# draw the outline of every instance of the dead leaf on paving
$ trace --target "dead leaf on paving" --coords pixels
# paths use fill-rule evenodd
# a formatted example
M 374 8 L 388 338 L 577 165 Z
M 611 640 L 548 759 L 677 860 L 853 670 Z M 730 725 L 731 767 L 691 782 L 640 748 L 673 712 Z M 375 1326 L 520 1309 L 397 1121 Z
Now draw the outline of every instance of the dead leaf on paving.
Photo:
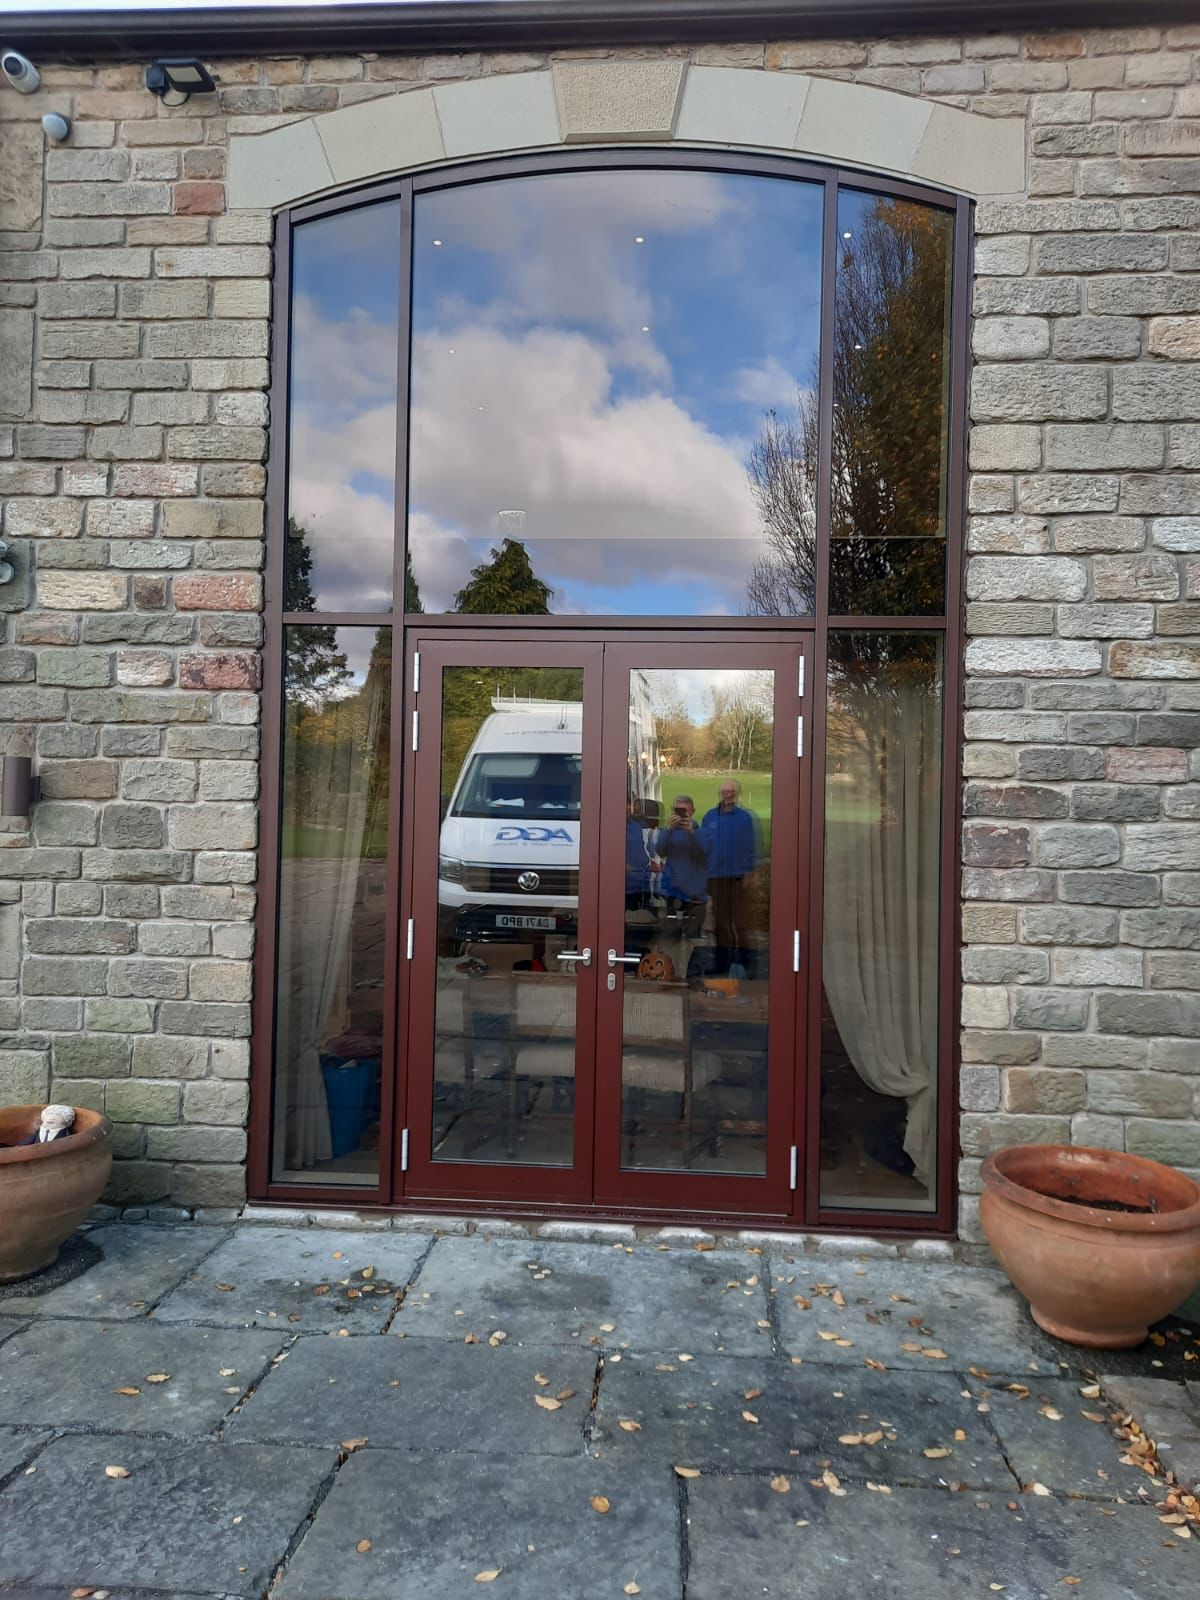
M 372 1547 L 372 1541 L 368 1538 L 363 1538 L 356 1543 L 355 1550 L 360 1554 L 368 1552 Z
M 369 1280 L 374 1277 L 376 1270 L 374 1266 L 369 1266 L 362 1269 L 361 1275 L 364 1279 Z
M 831 1494 L 837 1497 L 844 1497 L 846 1493 L 845 1489 L 841 1487 L 839 1478 L 830 1470 L 826 1469 L 822 1475 L 821 1481 Z
M 602 1495 L 593 1495 L 590 1499 L 591 1508 L 598 1514 L 607 1514 L 611 1508 L 609 1499 Z
M 764 1391 L 760 1388 L 753 1388 L 744 1392 L 743 1397 L 746 1401 L 751 1401 L 760 1397 Z
M 170 1377 L 169 1373 L 161 1372 L 163 1373 L 154 1373 L 147 1375 L 145 1381 L 152 1384 L 160 1384 L 169 1381 Z
M 627 1432 L 634 1432 L 641 1431 L 642 1426 L 639 1422 L 629 1419 L 621 1419 L 619 1423 L 620 1428 Z
M 107 1465 L 104 1470 L 107 1477 L 115 1479 L 124 1479 L 130 1477 L 130 1471 L 123 1466 L 115 1465 Z
M 793 1300 L 798 1309 L 805 1310 L 811 1309 L 811 1301 L 801 1294 L 797 1294 L 793 1296 Z
M 1051 1405 L 1046 1405 L 1039 1408 L 1039 1414 L 1045 1417 L 1049 1420 L 1057 1422 L 1063 1420 L 1062 1413 Z
M 231 1367 L 223 1367 L 218 1370 L 220 1376 L 225 1377 L 231 1376 L 235 1374 L 237 1368 Z
M 754 1413 L 744 1408 L 741 1414 L 743 1420 L 749 1424 L 758 1424 L 759 1419 Z
M 559 1402 L 563 1402 L 575 1396 L 576 1392 L 573 1388 L 568 1387 L 561 1390 L 557 1393 L 556 1398 Z
M 125 1396 L 136 1396 L 141 1394 L 141 1390 L 133 1386 L 122 1386 L 111 1392 Z
M 502 1569 L 486 1569 L 477 1573 L 474 1578 L 475 1583 L 490 1583 L 500 1576 Z
M 364 1447 L 368 1442 L 368 1437 L 362 1437 L 345 1439 L 340 1442 L 340 1448 L 350 1453 L 352 1453 Z
M 839 1436 L 838 1443 L 848 1446 L 855 1446 L 863 1444 L 863 1435 L 860 1433 L 847 1433 Z
M 219 1292 L 232 1292 L 235 1286 L 228 1283 L 221 1282 L 216 1284 L 216 1287 Z
M 322 1283 L 314 1287 L 313 1293 L 317 1296 L 322 1296 L 328 1294 L 330 1289 L 329 1284 Z
M 685 1479 L 695 1479 L 701 1476 L 700 1470 L 693 1467 L 682 1466 L 676 1465 L 673 1470 L 678 1477 Z
M 946 1447 L 930 1447 L 923 1450 L 923 1455 L 928 1458 L 933 1459 L 942 1459 L 951 1455 L 951 1450 Z
M 863 1359 L 866 1366 L 872 1370 L 884 1372 L 888 1370 L 885 1364 L 873 1358 L 868 1357 Z
M 498 1346 L 506 1340 L 508 1336 L 506 1332 L 502 1330 L 495 1330 L 489 1337 L 489 1345 L 494 1348 Z
M 539 1394 L 537 1394 L 533 1397 L 536 1405 L 545 1410 L 551 1411 L 555 1411 L 561 1408 L 561 1402 L 551 1397 Z
M 548 1377 L 539 1373 L 535 1373 L 533 1381 L 540 1386 L 544 1387 L 550 1384 L 552 1380 Z
M 641 1593 L 641 1588 L 637 1583 L 632 1581 L 624 1585 L 623 1592 L 629 1596 L 635 1596 Z
M 770 1480 L 770 1487 L 775 1493 L 783 1494 L 789 1492 L 791 1488 L 790 1480 L 785 1476 L 779 1475 Z

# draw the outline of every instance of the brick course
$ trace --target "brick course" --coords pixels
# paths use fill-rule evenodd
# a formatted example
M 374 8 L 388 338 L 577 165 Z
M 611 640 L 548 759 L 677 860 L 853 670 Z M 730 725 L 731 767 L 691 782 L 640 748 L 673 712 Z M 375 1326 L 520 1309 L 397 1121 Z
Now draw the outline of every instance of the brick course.
M 6 750 L 40 754 L 46 792 L 32 833 L 0 833 L 0 1096 L 63 1097 L 106 1108 L 122 1134 L 114 1200 L 226 1205 L 242 1197 L 254 873 L 270 216 L 224 210 L 227 138 L 420 85 L 538 69 L 548 56 L 472 54 L 214 62 L 220 94 L 171 112 L 147 96 L 125 66 L 43 68 L 45 90 L 76 122 L 70 147 L 42 153 L 42 102 L 0 91 L 0 134 L 20 174 L 0 203 L 0 485 L 20 579 L 0 594 L 0 674 Z M 961 1234 L 977 1240 L 978 1158 L 1005 1142 L 1046 1139 L 1112 1144 L 1200 1170 L 1200 213 L 1200 61 L 1195 28 L 879 41 L 793 41 L 696 48 L 694 62 L 835 76 L 1027 123 L 1028 192 L 977 205 L 965 711 Z

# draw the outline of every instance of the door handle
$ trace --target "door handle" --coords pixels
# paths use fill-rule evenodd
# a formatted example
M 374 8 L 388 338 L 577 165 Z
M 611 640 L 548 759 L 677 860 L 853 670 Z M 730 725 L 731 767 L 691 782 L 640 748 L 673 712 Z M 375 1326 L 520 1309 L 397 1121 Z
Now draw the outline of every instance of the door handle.
M 592 963 L 592 952 L 590 947 L 586 947 L 581 951 L 565 951 L 556 953 L 556 960 L 564 962 L 577 963 L 585 967 L 590 967 Z
M 639 965 L 642 959 L 641 955 L 618 955 L 615 949 L 610 948 L 608 952 L 607 961 L 610 968 L 614 967 L 619 964 Z

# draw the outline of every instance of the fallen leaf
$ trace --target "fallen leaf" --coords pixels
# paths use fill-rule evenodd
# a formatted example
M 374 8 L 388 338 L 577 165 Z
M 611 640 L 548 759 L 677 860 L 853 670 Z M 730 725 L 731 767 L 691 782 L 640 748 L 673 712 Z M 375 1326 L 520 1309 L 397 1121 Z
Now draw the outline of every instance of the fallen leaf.
M 1085 1419 L 1095 1423 L 1101 1423 L 1107 1420 L 1103 1413 L 1086 1410 L 1081 1410 L 1081 1414 Z
M 1025 1492 L 1030 1492 L 1036 1496 L 1049 1497 L 1052 1492 L 1049 1488 L 1038 1482 L 1033 1482 L 1025 1487 Z
M 339 1260 L 344 1259 L 344 1251 L 338 1250 L 332 1253 L 332 1259 Z
M 123 1479 L 127 1478 L 131 1475 L 129 1469 L 118 1465 L 107 1465 L 104 1470 L 107 1477 L 115 1479 Z
M 611 1508 L 609 1499 L 602 1495 L 593 1495 L 590 1499 L 590 1507 L 598 1514 L 607 1514 Z
M 641 1593 L 641 1588 L 637 1583 L 632 1581 L 624 1585 L 623 1592 L 629 1596 L 635 1596 Z
M 319 1296 L 328 1295 L 330 1288 L 329 1284 L 323 1284 L 316 1285 L 313 1291 L 314 1295 Z
M 233 1367 L 224 1367 L 219 1369 L 219 1375 L 223 1377 L 233 1376 L 237 1369 Z
M 821 1481 L 831 1494 L 837 1497 L 845 1497 L 846 1491 L 840 1486 L 840 1481 L 831 1470 L 826 1469 L 822 1475 Z
M 811 1309 L 811 1301 L 802 1295 L 797 1294 L 793 1296 L 794 1303 L 798 1309 L 805 1310 Z
M 372 1541 L 368 1538 L 363 1538 L 356 1543 L 355 1550 L 360 1554 L 368 1552 L 372 1547 Z
M 929 1347 L 921 1349 L 921 1354 L 928 1359 L 939 1360 L 950 1359 L 945 1351 L 935 1347 Z
M 224 1282 L 216 1284 L 216 1287 L 219 1292 L 233 1292 L 234 1288 L 234 1285 Z
M 818 1336 L 822 1341 L 831 1342 L 838 1340 L 840 1335 L 835 1332 L 823 1331 L 818 1331 Z
M 1045 1417 L 1049 1420 L 1057 1422 L 1063 1420 L 1062 1413 L 1051 1405 L 1046 1405 L 1039 1408 L 1039 1414 Z
M 631 1419 L 623 1419 L 619 1421 L 619 1425 L 622 1430 L 628 1432 L 634 1432 L 641 1431 L 642 1425 L 638 1422 Z
M 538 1394 L 533 1397 L 536 1405 L 543 1409 L 550 1411 L 555 1411 L 561 1408 L 561 1401 L 548 1396 Z
M 888 1370 L 885 1364 L 873 1358 L 867 1357 L 863 1360 L 867 1367 L 873 1370 L 884 1372 Z
M 743 1409 L 741 1414 L 742 1420 L 750 1424 L 758 1425 L 759 1419 L 754 1413 L 746 1409 Z
M 864 1436 L 860 1433 L 847 1433 L 839 1436 L 838 1442 L 844 1445 L 851 1446 L 862 1445 Z
M 340 1448 L 348 1452 L 352 1453 L 364 1447 L 368 1442 L 368 1437 L 364 1437 L 350 1438 L 340 1441 Z
M 743 1397 L 747 1401 L 752 1401 L 760 1397 L 764 1391 L 760 1388 L 753 1388 L 744 1392 Z
M 475 1574 L 474 1581 L 477 1583 L 492 1583 L 501 1573 L 501 1569 L 486 1569 Z
M 564 1388 L 557 1393 L 556 1398 L 559 1402 L 563 1402 L 575 1396 L 576 1392 L 573 1388 Z
M 673 1470 L 678 1477 L 685 1479 L 695 1479 L 701 1476 L 700 1470 L 693 1467 L 688 1467 L 676 1465 Z
M 71 1600 L 86 1600 L 94 1594 L 94 1589 L 90 1587 L 79 1587 L 71 1591 Z
M 152 1384 L 159 1384 L 167 1382 L 170 1378 L 170 1374 L 165 1373 L 154 1373 L 147 1375 L 145 1381 Z
M 1079 1392 L 1082 1397 L 1092 1399 L 1099 1398 L 1101 1392 L 1098 1384 L 1093 1384 L 1081 1388 Z
M 123 1386 L 116 1389 L 112 1392 L 119 1395 L 128 1396 L 136 1396 L 141 1394 L 141 1390 L 133 1386 Z
M 539 1373 L 534 1373 L 534 1382 L 540 1386 L 544 1387 L 549 1385 L 552 1380 L 548 1377 Z
M 615 1331 L 615 1324 L 609 1322 L 598 1325 L 601 1332 L 611 1333 Z
M 373 1265 L 362 1269 L 361 1277 L 366 1280 L 369 1280 L 375 1276 L 376 1269 Z
M 489 1345 L 493 1347 L 497 1347 L 507 1339 L 507 1333 L 502 1330 L 495 1330 L 489 1337 Z
M 770 1480 L 770 1488 L 775 1492 L 781 1494 L 790 1492 L 791 1486 L 791 1481 L 785 1476 L 779 1475 Z
M 962 1442 L 966 1440 L 967 1436 L 966 1431 L 960 1428 L 955 1430 L 954 1435 L 956 1442 Z
M 928 1458 L 933 1459 L 944 1459 L 952 1454 L 950 1449 L 946 1447 L 930 1447 L 923 1450 L 923 1455 Z

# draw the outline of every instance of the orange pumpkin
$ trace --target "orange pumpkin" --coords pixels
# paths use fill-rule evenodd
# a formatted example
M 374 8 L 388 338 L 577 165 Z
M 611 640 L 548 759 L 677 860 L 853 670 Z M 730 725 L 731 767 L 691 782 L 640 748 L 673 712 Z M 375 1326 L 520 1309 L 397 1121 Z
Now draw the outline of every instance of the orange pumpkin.
M 671 958 L 662 950 L 651 950 L 642 957 L 638 967 L 638 977 L 645 980 L 666 982 L 673 981 L 675 977 L 675 970 Z

